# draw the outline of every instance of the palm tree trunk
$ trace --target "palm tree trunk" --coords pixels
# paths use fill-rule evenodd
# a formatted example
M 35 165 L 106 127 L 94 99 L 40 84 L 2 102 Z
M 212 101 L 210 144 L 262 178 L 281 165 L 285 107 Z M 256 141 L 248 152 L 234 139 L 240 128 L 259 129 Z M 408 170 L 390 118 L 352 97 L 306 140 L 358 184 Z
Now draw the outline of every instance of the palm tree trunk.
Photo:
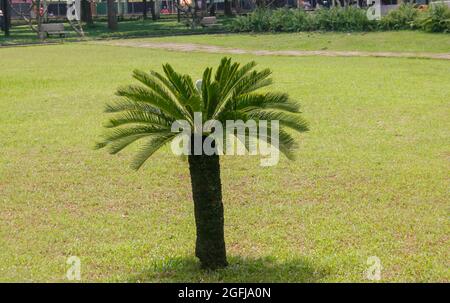
M 224 212 L 222 200 L 219 157 L 218 155 L 212 155 L 210 156 L 202 154 L 203 155 L 192 155 L 188 156 L 189 165 L 192 187 L 197 234 L 195 253 L 201 263 L 202 268 L 213 269 L 221 268 L 227 266 L 226 253 L 224 235 Z
M 115 7 L 114 0 L 107 0 L 107 6 L 108 24 L 108 28 L 111 30 L 116 30 L 118 26 L 117 24 L 117 20 Z

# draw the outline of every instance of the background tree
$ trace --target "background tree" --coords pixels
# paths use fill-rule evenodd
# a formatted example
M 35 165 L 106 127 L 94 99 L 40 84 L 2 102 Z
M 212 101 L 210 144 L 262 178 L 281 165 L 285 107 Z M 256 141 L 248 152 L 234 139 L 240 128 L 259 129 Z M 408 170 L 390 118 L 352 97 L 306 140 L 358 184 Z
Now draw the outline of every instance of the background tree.
M 9 2 L 8 0 L 1 0 L 0 3 L 0 9 L 2 10 L 3 14 L 2 24 L 0 26 L 3 31 L 5 36 L 9 36 L 10 35 L 11 17 L 11 11 L 10 7 Z
M 223 58 L 214 75 L 212 68 L 205 68 L 200 86 L 196 86 L 189 75 L 178 74 L 168 63 L 163 66 L 164 75 L 154 71 L 147 73 L 135 69 L 133 75 L 141 84 L 118 88 L 117 95 L 122 99 L 107 105 L 106 112 L 113 114 L 106 127 L 111 128 L 105 135 L 103 140 L 97 144 L 97 148 L 108 147 L 111 154 L 115 154 L 134 142 L 140 140 L 146 140 L 131 164 L 132 168 L 139 169 L 149 157 L 164 145 L 172 141 L 179 134 L 170 130 L 175 120 L 186 120 L 193 134 L 190 138 L 190 142 L 194 142 L 196 137 L 203 144 L 210 132 L 196 131 L 194 127 L 194 113 L 202 113 L 203 123 L 212 119 L 219 121 L 225 126 L 226 120 L 254 120 L 259 125 L 261 120 L 270 121 L 275 120 L 279 121 L 279 150 L 292 160 L 296 144 L 292 136 L 287 132 L 286 128 L 299 132 L 307 131 L 307 124 L 300 115 L 298 104 L 290 99 L 287 94 L 273 92 L 267 93 L 258 93 L 257 89 L 271 85 L 270 70 L 254 71 L 255 61 L 241 66 L 239 63 L 232 63 L 231 59 Z M 199 259 L 203 268 L 213 269 L 225 267 L 227 263 L 224 235 L 224 212 L 223 208 L 219 156 L 206 154 L 194 155 L 192 151 L 194 144 L 191 144 L 191 154 L 188 158 L 194 204 L 196 228 L 196 245 L 195 254 Z M 271 137 L 247 132 L 247 137 L 252 136 L 271 144 Z M 212 144 L 216 149 L 220 138 L 215 138 Z M 249 138 L 244 139 L 244 144 L 248 147 Z
M 81 3 L 81 21 L 85 22 L 88 25 L 93 25 L 93 20 L 92 13 L 91 2 L 88 0 L 82 0 Z
M 116 12 L 115 4 L 114 0 L 107 0 L 107 8 L 108 24 L 108 28 L 111 30 L 117 30 L 118 26 Z
M 201 14 L 202 16 L 206 16 L 207 6 L 207 0 L 201 0 Z
M 209 15 L 211 16 L 215 16 L 216 14 L 216 7 L 214 1 L 215 0 L 210 0 L 209 11 Z
M 224 0 L 224 12 L 225 16 L 232 16 L 232 13 L 231 0 Z
M 143 18 L 144 20 L 147 19 L 147 9 L 148 11 L 147 4 L 147 0 L 143 0 Z
M 156 8 L 156 4 L 154 0 L 150 0 L 150 9 L 153 22 L 154 21 L 158 20 L 157 19 Z

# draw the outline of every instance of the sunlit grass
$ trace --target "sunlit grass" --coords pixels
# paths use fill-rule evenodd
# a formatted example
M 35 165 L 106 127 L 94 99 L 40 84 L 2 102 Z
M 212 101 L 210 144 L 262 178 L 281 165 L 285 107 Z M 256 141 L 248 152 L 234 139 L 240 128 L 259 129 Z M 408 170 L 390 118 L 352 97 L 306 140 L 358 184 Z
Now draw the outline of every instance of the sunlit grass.
M 198 43 L 198 44 L 215 45 L 224 47 L 257 50 L 325 50 L 348 51 L 372 51 L 415 52 L 450 52 L 450 34 L 433 34 L 416 31 L 393 31 L 391 32 L 349 33 L 321 33 L 317 32 L 307 33 L 281 33 L 259 34 L 217 34 L 213 35 L 165 37 L 148 39 L 148 41 L 163 42 Z
M 274 71 L 275 89 L 288 92 L 303 105 L 304 117 L 310 122 L 311 132 L 298 137 L 301 143 L 296 163 L 283 158 L 276 167 L 261 168 L 257 157 L 226 157 L 221 160 L 225 210 L 226 240 L 231 263 L 230 268 L 213 273 L 200 271 L 194 257 L 195 228 L 187 163 L 175 157 L 166 149 L 158 153 L 138 173 L 129 169 L 132 151 L 114 156 L 91 149 L 102 130 L 103 108 L 118 86 L 132 82 L 130 75 L 134 68 L 161 70 L 161 63 L 170 62 L 176 69 L 198 78 L 205 66 L 215 66 L 221 57 L 217 54 L 192 54 L 96 45 L 72 44 L 68 45 L 0 49 L 1 66 L 0 83 L 0 281 L 65 281 L 66 259 L 74 254 L 82 259 L 82 281 L 366 281 L 367 257 L 378 256 L 383 264 L 382 281 L 449 281 L 448 262 L 448 238 L 449 232 L 448 207 L 450 63 L 443 60 L 361 58 L 305 58 L 257 57 L 260 68 L 269 67 Z M 251 60 L 252 56 L 240 55 L 232 58 L 243 62 Z

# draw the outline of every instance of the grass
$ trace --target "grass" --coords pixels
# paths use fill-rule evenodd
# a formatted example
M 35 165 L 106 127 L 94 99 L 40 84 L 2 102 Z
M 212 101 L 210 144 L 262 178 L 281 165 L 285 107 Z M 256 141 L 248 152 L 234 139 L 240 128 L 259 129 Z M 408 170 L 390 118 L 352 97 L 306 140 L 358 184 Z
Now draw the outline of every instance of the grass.
M 184 36 L 153 38 L 148 41 L 163 42 L 195 43 L 253 50 L 323 50 L 350 51 L 380 51 L 403 52 L 450 52 L 450 34 L 434 34 L 411 31 L 393 31 L 391 32 L 351 33 L 321 33 L 317 32 L 307 33 L 246 34 L 223 34 L 192 36 Z
M 315 282 L 366 281 L 367 257 L 378 256 L 383 265 L 382 282 L 403 281 L 449 281 L 449 236 L 448 205 L 450 62 L 443 60 L 394 59 L 379 58 L 257 57 L 260 68 L 269 67 L 274 71 L 275 90 L 286 91 L 301 102 L 305 118 L 310 121 L 311 131 L 299 137 L 301 144 L 296 163 L 283 158 L 276 167 L 261 168 L 257 157 L 226 157 L 221 160 L 225 207 L 226 241 L 231 263 L 229 268 L 215 272 L 201 271 L 193 257 L 195 234 L 189 175 L 186 162 L 171 155 L 168 148 L 159 152 L 137 173 L 127 168 L 133 155 L 131 151 L 114 156 L 91 149 L 102 130 L 104 103 L 113 98 L 114 90 L 120 85 L 132 82 L 130 74 L 134 68 L 161 70 L 161 64 L 169 61 L 179 70 L 198 78 L 204 66 L 215 66 L 222 57 L 218 54 L 182 53 L 77 43 L 51 46 L 0 49 L 2 72 L 0 76 L 0 248 L 0 281 L 65 281 L 66 259 L 73 255 L 80 256 L 82 281 L 234 281 Z M 234 59 L 245 62 L 255 58 L 247 55 L 235 55 Z M 45 63 L 31 58 L 49 58 Z
M 135 20 L 120 22 L 118 31 L 112 31 L 108 30 L 106 22 L 96 21 L 93 26 L 87 27 L 85 25 L 84 30 L 86 35 L 82 40 L 102 39 L 149 36 L 162 36 L 201 33 L 215 32 L 223 30 L 221 25 L 215 27 L 205 28 L 198 27 L 193 29 L 172 19 L 162 19 L 157 21 L 147 20 Z M 35 33 L 26 25 L 12 26 L 10 37 L 6 38 L 1 31 L 0 40 L 0 45 L 11 45 L 15 44 L 39 42 Z M 52 36 L 46 40 L 47 42 L 74 41 L 79 41 L 80 39 L 67 22 L 64 29 L 69 33 L 68 38 L 62 39 L 56 36 Z M 225 24 L 230 21 L 225 18 L 220 18 L 219 24 Z

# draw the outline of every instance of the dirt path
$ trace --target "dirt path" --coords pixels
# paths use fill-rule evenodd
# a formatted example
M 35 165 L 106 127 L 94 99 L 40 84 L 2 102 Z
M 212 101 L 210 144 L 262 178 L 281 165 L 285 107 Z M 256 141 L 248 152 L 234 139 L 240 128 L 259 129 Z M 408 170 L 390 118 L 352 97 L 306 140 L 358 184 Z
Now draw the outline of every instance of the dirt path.
M 160 49 L 183 52 L 199 52 L 212 53 L 235 54 L 250 54 L 258 56 L 316 56 L 339 57 L 389 57 L 412 58 L 441 59 L 446 60 L 450 60 L 450 53 L 409 52 L 376 52 L 354 51 L 339 51 L 323 50 L 313 51 L 291 50 L 272 51 L 268 50 L 247 50 L 235 48 L 229 48 L 217 46 L 186 43 L 145 42 L 120 40 L 116 41 L 108 41 L 96 42 L 98 43 L 116 46 L 135 47 L 143 48 Z

